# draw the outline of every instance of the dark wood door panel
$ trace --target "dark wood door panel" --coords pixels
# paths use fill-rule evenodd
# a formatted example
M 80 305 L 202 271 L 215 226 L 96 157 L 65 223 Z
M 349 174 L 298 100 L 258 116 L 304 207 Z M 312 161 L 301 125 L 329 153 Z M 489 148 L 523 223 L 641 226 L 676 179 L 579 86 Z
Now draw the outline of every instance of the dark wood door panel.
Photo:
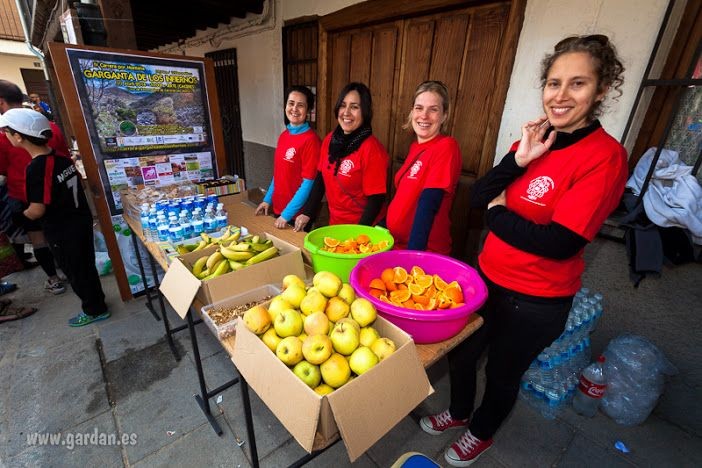
M 349 81 L 351 34 L 344 34 L 336 35 L 331 38 L 331 54 L 329 77 L 328 110 L 329 108 L 327 124 L 326 128 L 330 131 L 336 127 L 336 115 L 334 115 L 334 105 L 339 92 Z
M 374 134 L 386 148 L 390 145 L 393 132 L 394 123 L 391 117 L 394 103 L 393 94 L 395 79 L 395 62 L 398 44 L 399 28 L 394 25 L 392 27 L 375 30 L 373 36 L 372 66 L 369 86 L 371 90 L 373 99 L 373 110 L 374 114 L 373 123 Z
M 360 82 L 368 85 L 370 81 L 371 65 L 371 55 L 373 40 L 373 33 L 370 31 L 364 31 L 353 34 L 351 38 L 350 65 L 350 71 L 349 82 Z

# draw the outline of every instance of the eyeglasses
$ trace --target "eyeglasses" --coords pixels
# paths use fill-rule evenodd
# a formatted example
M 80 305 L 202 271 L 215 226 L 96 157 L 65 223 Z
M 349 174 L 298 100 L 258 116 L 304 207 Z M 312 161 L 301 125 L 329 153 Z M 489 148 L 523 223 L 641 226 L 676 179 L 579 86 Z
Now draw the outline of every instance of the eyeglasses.
M 564 39 L 557 43 L 555 47 L 554 46 L 555 51 L 559 51 L 563 49 L 568 47 L 574 43 L 578 42 L 584 44 L 591 43 L 595 43 L 602 46 L 606 46 L 609 42 L 608 36 L 600 34 L 592 34 L 594 35 L 578 36 L 572 36 Z

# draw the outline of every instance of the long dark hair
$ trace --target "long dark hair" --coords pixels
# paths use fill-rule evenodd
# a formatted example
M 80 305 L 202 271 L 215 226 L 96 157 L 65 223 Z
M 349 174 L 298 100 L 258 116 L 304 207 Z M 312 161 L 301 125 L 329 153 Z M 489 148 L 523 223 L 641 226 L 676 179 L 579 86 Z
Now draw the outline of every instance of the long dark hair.
M 360 97 L 361 103 L 361 110 L 363 121 L 363 125 L 371 126 L 373 113 L 372 108 L 372 101 L 370 89 L 365 84 L 358 82 L 351 82 L 344 87 L 339 94 L 334 109 L 335 117 L 338 118 L 338 113 L 347 94 L 352 91 L 357 91 Z

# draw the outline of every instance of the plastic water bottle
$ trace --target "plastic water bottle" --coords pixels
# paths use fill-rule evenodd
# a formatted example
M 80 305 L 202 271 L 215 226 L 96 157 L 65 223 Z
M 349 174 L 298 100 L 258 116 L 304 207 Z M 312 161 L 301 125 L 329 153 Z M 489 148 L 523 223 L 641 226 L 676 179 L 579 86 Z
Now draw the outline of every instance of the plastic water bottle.
M 158 227 L 158 216 L 155 207 L 149 210 L 149 236 L 146 240 L 156 241 L 157 237 Z
M 179 242 L 183 240 L 183 230 L 176 217 L 172 215 L 169 220 L 169 239 L 172 243 Z
M 205 232 L 209 233 L 213 233 L 217 231 L 217 222 L 212 209 L 208 208 L 205 212 L 204 221 L 204 228 Z
M 182 228 L 183 232 L 183 239 L 190 239 L 193 235 L 193 228 L 188 218 L 188 214 L 185 210 L 181 210 L 179 217 L 179 223 Z
M 223 229 L 227 227 L 228 221 L 227 212 L 224 210 L 223 203 L 218 203 L 216 212 L 215 216 L 217 229 Z
M 164 214 L 158 215 L 157 235 L 159 241 L 166 242 L 170 240 L 169 233 L 169 224 L 166 219 Z
M 149 225 L 149 204 L 144 202 L 141 206 L 140 217 L 141 226 L 143 235 L 147 240 L 151 240 L 153 237 Z
M 204 230 L 204 223 L 199 208 L 195 208 L 192 217 L 191 221 L 192 233 L 193 237 L 199 236 Z
M 603 364 L 605 360 L 605 356 L 600 355 L 596 361 L 583 370 L 580 379 L 578 390 L 575 394 L 573 401 L 573 408 L 578 413 L 588 417 L 593 417 L 597 412 L 601 399 L 604 394 L 606 387 L 606 382 L 603 373 Z

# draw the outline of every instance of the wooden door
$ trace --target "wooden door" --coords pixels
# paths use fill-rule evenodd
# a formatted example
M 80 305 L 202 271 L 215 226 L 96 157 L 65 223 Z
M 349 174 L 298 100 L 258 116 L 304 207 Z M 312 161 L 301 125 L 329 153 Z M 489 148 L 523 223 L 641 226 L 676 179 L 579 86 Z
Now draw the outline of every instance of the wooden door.
M 327 132 L 337 126 L 333 108 L 339 90 L 350 81 L 360 81 L 369 85 L 373 99 L 373 132 L 386 147 L 392 159 L 392 175 L 402 164 L 415 134 L 402 130 L 412 105 L 414 90 L 420 82 L 431 79 L 443 81 L 449 89 L 451 104 L 448 133 L 458 140 L 462 156 L 462 170 L 452 216 L 453 256 L 467 260 L 473 259 L 477 249 L 478 232 L 482 227 L 482 213 L 471 213 L 469 206 L 469 192 L 474 180 L 492 167 L 497 134 L 515 51 L 524 4 L 518 1 L 475 6 L 460 5 L 438 13 L 406 15 L 370 25 L 344 29 L 339 26 L 343 20 L 325 21 L 340 30 L 327 32 L 323 39 L 320 66 L 326 73 L 324 104 L 320 110 L 323 131 Z

